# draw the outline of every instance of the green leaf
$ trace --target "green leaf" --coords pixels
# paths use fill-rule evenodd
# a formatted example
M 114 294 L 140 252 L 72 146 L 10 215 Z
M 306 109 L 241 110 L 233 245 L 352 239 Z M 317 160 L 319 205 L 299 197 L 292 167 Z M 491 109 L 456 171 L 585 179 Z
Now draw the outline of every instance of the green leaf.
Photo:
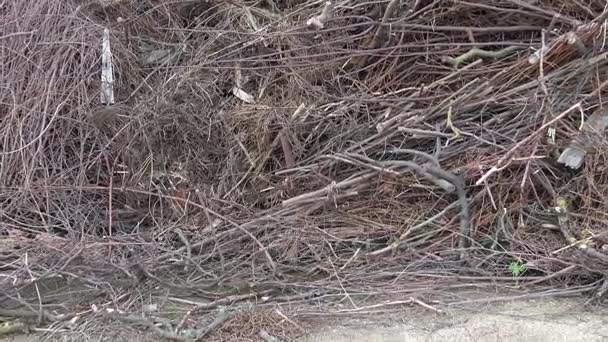
M 510 263 L 509 268 L 510 271 L 514 277 L 517 277 L 524 273 L 526 270 L 526 269 L 525 265 L 519 263 L 519 262 L 514 261 Z

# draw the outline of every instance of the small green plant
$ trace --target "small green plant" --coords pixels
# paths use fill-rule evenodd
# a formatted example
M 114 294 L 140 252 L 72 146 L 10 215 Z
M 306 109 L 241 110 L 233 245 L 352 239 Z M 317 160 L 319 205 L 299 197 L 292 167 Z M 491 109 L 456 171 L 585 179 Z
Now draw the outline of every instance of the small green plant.
M 526 266 L 516 261 L 514 261 L 510 263 L 509 268 L 510 272 L 512 273 L 513 277 L 517 277 L 524 273 L 526 270 Z

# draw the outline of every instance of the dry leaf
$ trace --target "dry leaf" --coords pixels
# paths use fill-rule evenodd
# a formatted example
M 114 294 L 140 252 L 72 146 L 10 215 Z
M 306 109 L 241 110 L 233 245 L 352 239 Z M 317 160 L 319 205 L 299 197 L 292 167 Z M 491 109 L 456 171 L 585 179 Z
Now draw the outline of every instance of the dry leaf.
M 234 95 L 238 98 L 247 103 L 254 103 L 254 97 L 240 89 L 241 88 L 234 87 L 232 90 Z

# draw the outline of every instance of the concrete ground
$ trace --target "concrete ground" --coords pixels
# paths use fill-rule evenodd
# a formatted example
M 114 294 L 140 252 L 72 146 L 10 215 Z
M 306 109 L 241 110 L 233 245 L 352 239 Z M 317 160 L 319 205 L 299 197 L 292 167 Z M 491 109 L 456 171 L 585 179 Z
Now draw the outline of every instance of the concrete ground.
M 412 313 L 406 313 L 388 323 L 380 318 L 373 320 L 342 320 L 338 326 L 321 330 L 300 340 L 300 342 L 396 342 L 521 342 L 527 341 L 544 342 L 583 342 L 608 341 L 608 309 L 599 307 L 588 309 L 584 307 L 582 299 L 545 299 L 534 301 L 522 301 L 507 303 L 484 304 L 472 309 L 461 309 L 447 310 L 442 314 L 424 312 L 414 309 Z

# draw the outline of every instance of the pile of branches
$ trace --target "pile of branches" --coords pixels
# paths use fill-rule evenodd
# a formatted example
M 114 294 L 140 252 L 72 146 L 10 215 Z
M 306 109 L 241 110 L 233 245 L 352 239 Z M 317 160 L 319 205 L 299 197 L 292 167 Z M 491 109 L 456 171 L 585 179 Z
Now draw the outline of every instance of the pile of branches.
M 174 339 L 201 338 L 247 310 L 243 305 L 213 313 L 218 307 L 245 302 L 267 310 L 278 303 L 289 303 L 292 319 L 277 311 L 297 332 L 303 329 L 296 321 L 312 311 L 294 304 L 326 303 L 325 312 L 344 297 L 355 309 L 362 298 L 386 295 L 411 297 L 409 302 L 423 304 L 418 298 L 436 298 L 441 305 L 462 304 L 445 293 L 470 289 L 506 287 L 534 296 L 581 294 L 600 300 L 608 286 L 605 277 L 608 267 L 608 171 L 605 159 L 608 111 L 605 107 L 607 64 L 606 36 L 608 12 L 603 1 L 395 1 L 214 1 L 43 0 L 3 2 L 0 8 L 0 107 L 2 139 L 0 146 L 0 316 L 52 324 L 57 329 L 74 329 L 75 322 L 98 316 L 148 327 L 153 333 Z M 115 103 L 101 104 L 102 36 L 109 31 L 113 65 Z M 165 300 L 188 307 L 178 319 L 159 318 Z M 182 298 L 194 295 L 208 300 L 199 304 Z M 217 317 L 203 329 L 193 328 L 209 317 Z

